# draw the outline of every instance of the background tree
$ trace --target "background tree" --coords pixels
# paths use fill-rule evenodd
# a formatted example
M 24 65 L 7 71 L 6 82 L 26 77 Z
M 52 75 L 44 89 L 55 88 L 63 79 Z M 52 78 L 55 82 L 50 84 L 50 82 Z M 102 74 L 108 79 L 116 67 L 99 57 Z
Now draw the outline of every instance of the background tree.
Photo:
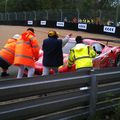
M 120 0 L 5 0 L 0 0 L 0 12 L 5 12 L 5 7 L 6 1 L 7 1 L 6 10 L 8 12 L 14 12 L 31 11 L 37 11 L 49 9 L 56 10 L 63 9 L 61 10 L 67 9 L 67 11 L 69 11 L 71 10 L 76 12 L 76 9 L 79 10 L 80 14 L 80 17 L 98 17 L 101 19 L 105 19 L 105 20 L 109 18 L 112 19 L 110 18 L 116 19 L 116 15 L 119 19 L 119 13 L 116 11 L 119 11 L 118 7 L 116 7 L 117 1 L 119 1 L 120 3 Z

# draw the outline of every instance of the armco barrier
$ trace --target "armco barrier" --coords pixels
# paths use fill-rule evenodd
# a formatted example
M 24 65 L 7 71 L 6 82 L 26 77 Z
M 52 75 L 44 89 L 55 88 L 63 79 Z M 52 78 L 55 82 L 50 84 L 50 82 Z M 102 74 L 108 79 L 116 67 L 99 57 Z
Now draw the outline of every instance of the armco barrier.
M 120 68 L 109 68 L 111 69 L 106 69 L 91 71 L 78 72 L 62 74 L 59 74 L 47 76 L 40 76 L 31 78 L 15 79 L 11 79 L 1 80 L 0 83 L 0 120 L 24 120 L 28 119 L 37 120 L 80 120 L 82 116 L 82 118 L 93 119 L 95 116 L 96 111 L 107 110 L 114 107 L 119 105 L 120 99 L 119 101 L 120 93 Z M 89 88 L 85 90 L 80 90 L 81 87 L 85 87 L 86 86 Z

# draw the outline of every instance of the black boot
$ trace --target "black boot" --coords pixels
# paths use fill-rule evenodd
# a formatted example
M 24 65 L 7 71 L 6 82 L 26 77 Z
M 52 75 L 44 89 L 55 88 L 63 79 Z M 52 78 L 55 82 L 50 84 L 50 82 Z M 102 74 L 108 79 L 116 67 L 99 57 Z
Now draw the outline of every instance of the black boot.
M 2 72 L 1 75 L 1 77 L 5 77 L 10 75 L 9 74 L 5 72 Z

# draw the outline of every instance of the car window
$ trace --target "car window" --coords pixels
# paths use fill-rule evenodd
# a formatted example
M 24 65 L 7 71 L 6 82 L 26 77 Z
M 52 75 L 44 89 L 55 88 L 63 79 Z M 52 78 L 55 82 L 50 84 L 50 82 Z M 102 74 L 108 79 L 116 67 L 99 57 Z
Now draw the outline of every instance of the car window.
M 97 52 L 101 52 L 103 48 L 103 46 L 102 45 L 98 43 L 94 43 L 93 45 L 92 43 L 92 46 L 95 50 Z
M 69 54 L 71 48 L 73 48 L 76 44 L 76 42 L 74 41 L 71 42 L 70 40 L 63 48 L 63 53 Z

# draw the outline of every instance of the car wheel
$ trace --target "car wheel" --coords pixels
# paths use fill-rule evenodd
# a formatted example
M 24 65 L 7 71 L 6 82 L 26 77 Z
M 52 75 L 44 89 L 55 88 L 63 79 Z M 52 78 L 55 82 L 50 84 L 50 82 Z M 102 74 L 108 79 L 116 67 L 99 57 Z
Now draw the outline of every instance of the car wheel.
M 116 61 L 116 66 L 119 67 L 120 67 L 120 54 L 118 54 Z

